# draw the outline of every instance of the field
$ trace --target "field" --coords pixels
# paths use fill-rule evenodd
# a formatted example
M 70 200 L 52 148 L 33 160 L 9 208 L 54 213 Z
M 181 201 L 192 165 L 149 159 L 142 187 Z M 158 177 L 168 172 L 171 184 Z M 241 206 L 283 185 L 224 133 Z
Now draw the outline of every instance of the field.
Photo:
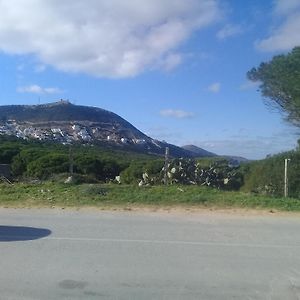
M 273 209 L 285 211 L 300 211 L 300 200 L 292 198 L 279 198 L 240 192 L 236 192 L 222 191 L 205 187 L 172 185 L 173 186 L 156 186 L 140 187 L 132 185 L 100 184 L 84 184 L 76 185 L 60 183 L 48 181 L 49 182 L 25 183 L 16 183 L 12 185 L 4 184 L 0 184 L 0 207 L 83 207 L 112 208 L 129 209 L 141 207 L 190 207 L 222 209 L 231 208 L 268 209 Z

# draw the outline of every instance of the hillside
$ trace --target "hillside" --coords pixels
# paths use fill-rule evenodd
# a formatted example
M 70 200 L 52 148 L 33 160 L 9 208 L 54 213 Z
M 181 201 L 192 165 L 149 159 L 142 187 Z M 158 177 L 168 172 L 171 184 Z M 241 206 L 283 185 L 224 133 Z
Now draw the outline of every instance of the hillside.
M 210 152 L 194 145 L 184 145 L 186 146 L 182 146 L 182 148 L 195 154 L 195 156 L 204 157 L 213 157 L 217 156 L 217 154 Z
M 0 121 L 2 124 L 8 121 L 15 121 L 19 123 L 33 124 L 37 125 L 42 124 L 51 124 L 68 123 L 72 124 L 79 123 L 87 123 L 90 125 L 101 125 L 102 129 L 108 131 L 107 134 L 111 131 L 126 135 L 131 134 L 131 138 L 147 138 L 144 134 L 138 130 L 128 122 L 116 114 L 100 108 L 74 105 L 67 101 L 61 100 L 61 101 L 48 104 L 38 105 L 16 105 L 0 106 Z M 123 133 L 122 131 L 128 131 Z
M 13 135 L 25 139 L 34 139 L 42 141 L 53 141 L 65 144 L 76 143 L 80 143 L 101 144 L 102 146 L 122 148 L 131 151 L 153 154 L 163 155 L 166 147 L 170 147 L 170 155 L 176 157 L 195 157 L 194 153 L 188 150 L 167 143 L 152 139 L 140 131 L 127 121 L 114 113 L 100 108 L 74 105 L 67 101 L 62 100 L 52 103 L 40 105 L 14 105 L 0 106 L 0 134 L 5 135 Z M 206 156 L 205 152 L 202 156 Z

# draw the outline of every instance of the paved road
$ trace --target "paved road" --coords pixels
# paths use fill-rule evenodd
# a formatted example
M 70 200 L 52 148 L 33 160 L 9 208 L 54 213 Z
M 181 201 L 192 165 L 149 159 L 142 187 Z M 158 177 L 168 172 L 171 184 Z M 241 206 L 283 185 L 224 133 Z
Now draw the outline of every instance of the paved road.
M 122 212 L 106 212 L 51 210 L 14 210 L 0 209 L 0 253 L 1 257 L 0 280 L 0 299 L 10 300 L 29 299 L 184 299 L 300 299 L 300 217 L 284 216 L 252 216 L 210 213 L 184 214 Z

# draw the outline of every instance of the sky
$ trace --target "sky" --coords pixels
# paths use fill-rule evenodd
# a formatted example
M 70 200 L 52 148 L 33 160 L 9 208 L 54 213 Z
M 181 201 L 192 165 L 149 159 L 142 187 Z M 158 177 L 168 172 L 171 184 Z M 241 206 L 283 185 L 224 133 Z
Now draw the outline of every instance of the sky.
M 283 121 L 283 116 L 266 105 L 256 85 L 248 81 L 246 75 L 247 71 L 278 54 L 287 53 L 294 47 L 300 45 L 300 0 L 95 0 L 0 0 L 0 105 L 21 104 L 41 104 L 65 99 L 74 104 L 99 107 L 116 113 L 151 137 L 181 146 L 192 144 L 221 155 L 235 155 L 253 159 L 261 159 L 269 155 L 296 148 L 299 131 Z

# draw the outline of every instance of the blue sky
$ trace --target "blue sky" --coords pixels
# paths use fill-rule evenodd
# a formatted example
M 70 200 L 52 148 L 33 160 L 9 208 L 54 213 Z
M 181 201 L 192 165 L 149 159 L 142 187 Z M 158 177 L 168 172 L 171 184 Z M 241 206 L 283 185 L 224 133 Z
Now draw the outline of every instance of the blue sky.
M 117 113 L 149 136 L 178 145 L 193 144 L 218 154 L 237 155 L 253 159 L 263 158 L 267 155 L 295 148 L 298 137 L 296 129 L 283 122 L 280 114 L 273 112 L 264 104 L 256 86 L 246 80 L 246 72 L 263 61 L 269 61 L 275 54 L 288 52 L 295 46 L 300 45 L 300 0 L 246 0 L 242 1 L 192 0 L 95 0 L 82 1 L 52 0 L 1 0 L 0 5 L 0 63 L 2 71 L 0 76 L 0 105 L 15 104 L 35 104 L 52 102 L 62 98 L 79 105 L 97 106 Z

